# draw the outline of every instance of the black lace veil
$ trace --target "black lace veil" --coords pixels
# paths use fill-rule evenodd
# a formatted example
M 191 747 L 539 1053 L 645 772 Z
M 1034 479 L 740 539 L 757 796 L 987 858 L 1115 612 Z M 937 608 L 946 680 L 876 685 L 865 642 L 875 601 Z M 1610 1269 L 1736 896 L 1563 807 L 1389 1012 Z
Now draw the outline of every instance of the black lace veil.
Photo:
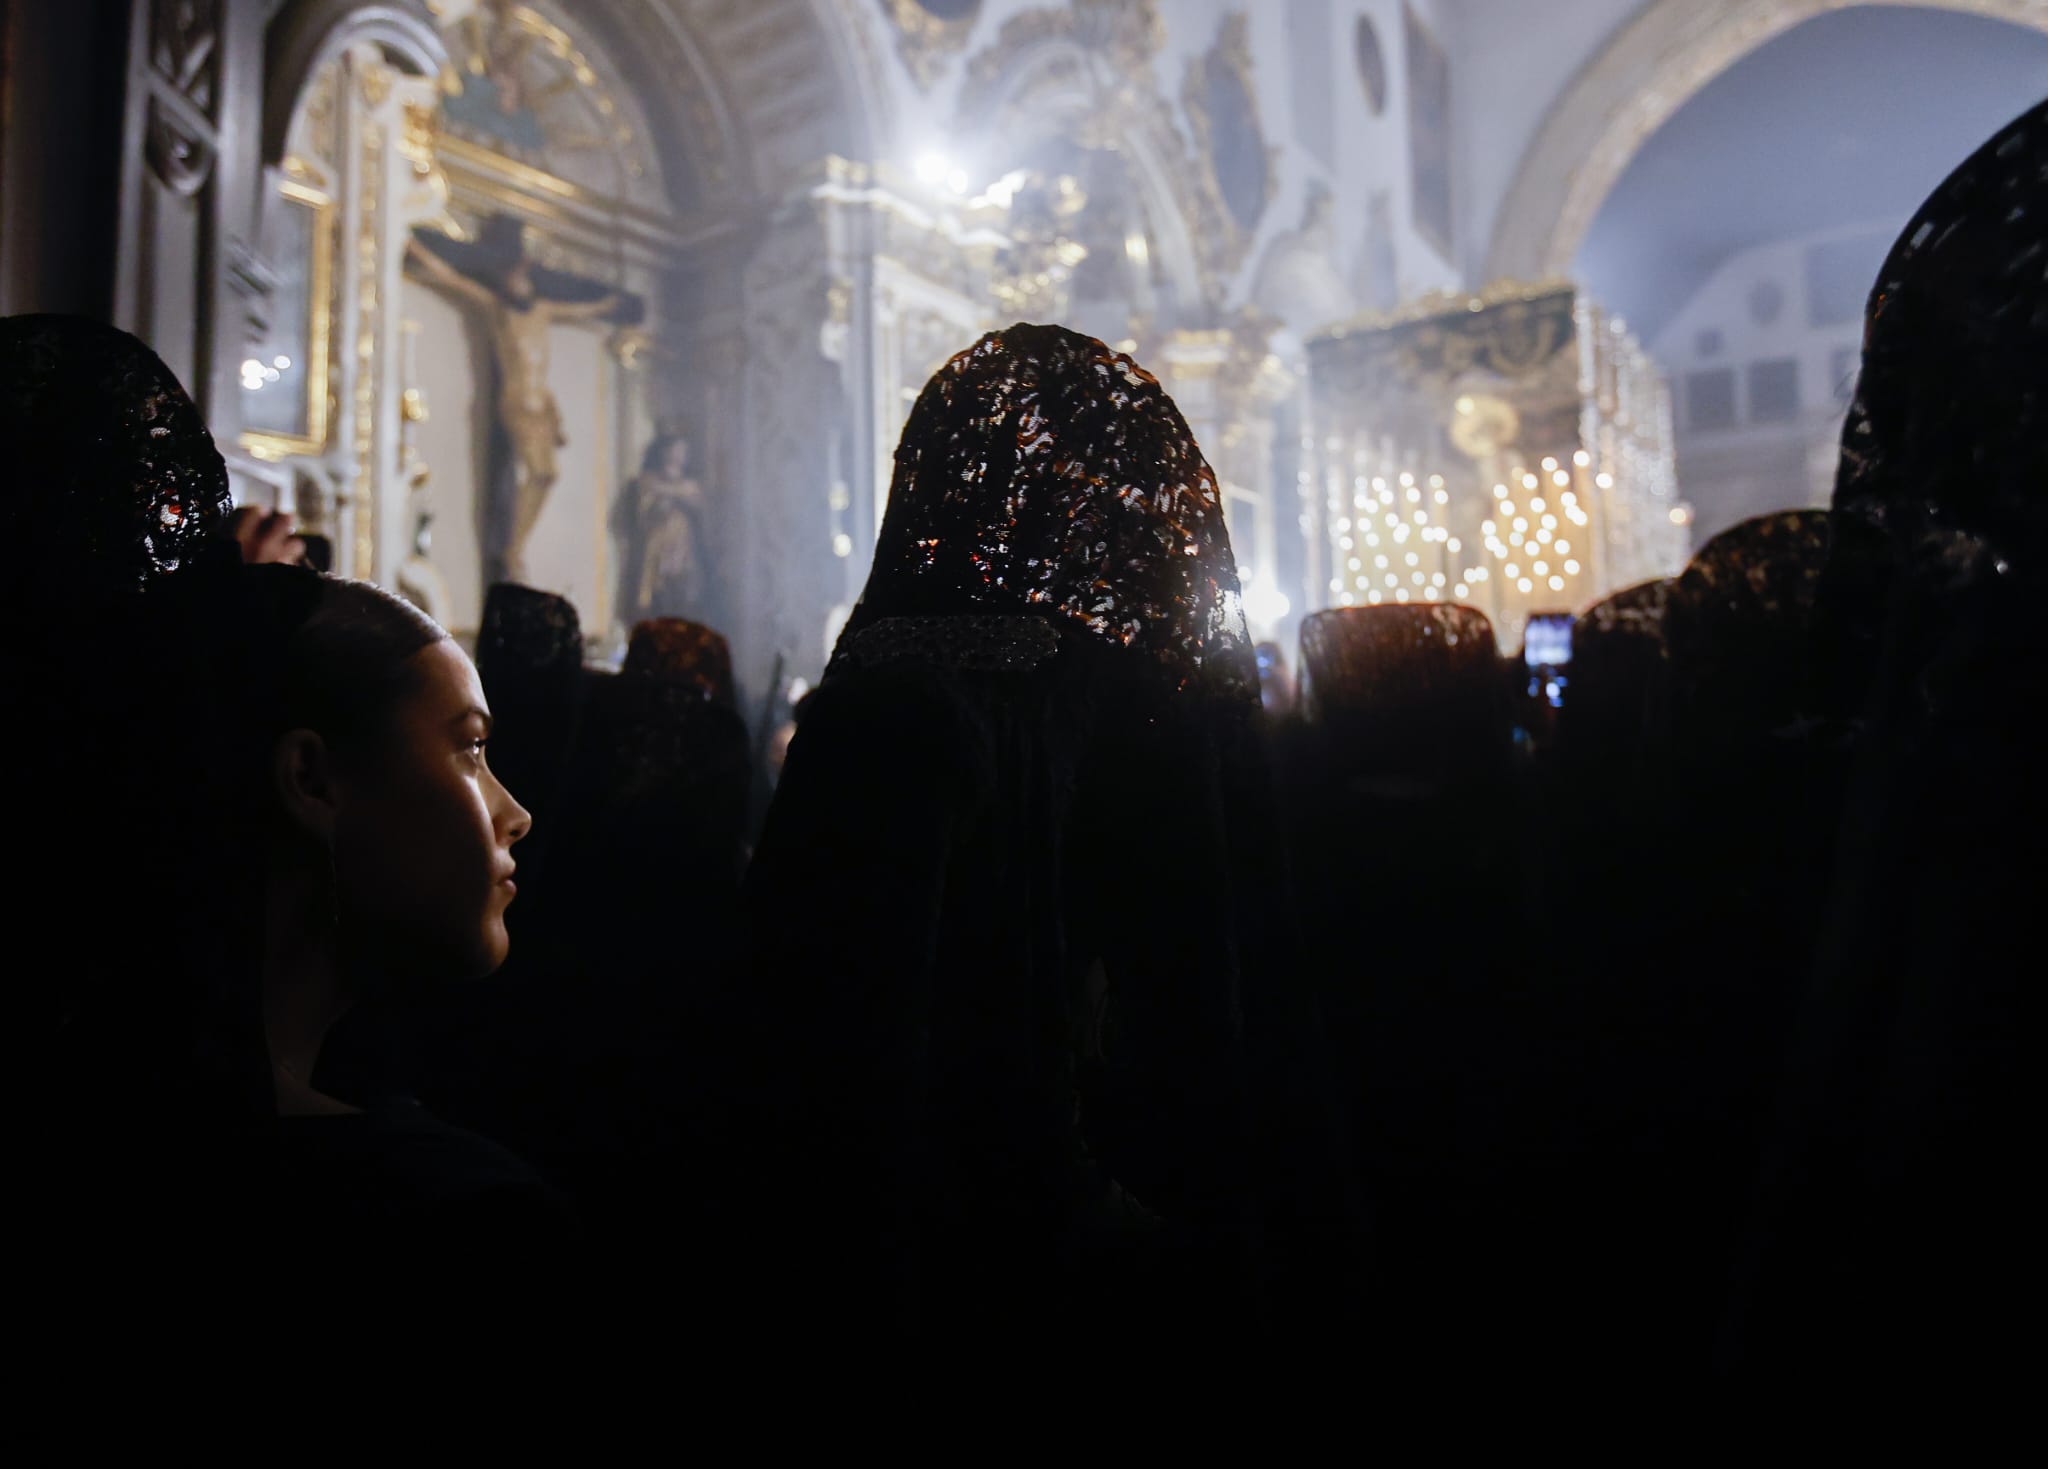
M 857 1162 L 835 1175 L 883 1260 L 845 1261 L 838 1277 L 885 1283 L 863 1308 L 918 1316 L 919 1280 L 945 1283 L 924 1307 L 976 1295 L 998 1316 L 1104 1308 L 1086 1266 L 1148 1238 L 1204 1253 L 1238 1306 L 1253 1266 L 1261 1169 L 1281 1167 L 1277 1116 L 1311 1071 L 1288 1046 L 1313 1027 L 1294 1009 L 1273 791 L 1257 728 L 1258 686 L 1217 486 L 1179 413 L 1151 375 L 1101 343 L 1054 326 L 1017 326 L 985 338 L 939 371 L 909 417 L 870 580 L 804 713 L 747 881 L 745 901 L 758 992 L 775 1007 L 770 1044 L 801 1058 L 791 1083 L 828 1155 Z M 1291 1178 L 1332 1178 L 1288 1153 Z
M 1035 614 L 1130 650 L 1177 688 L 1233 700 L 1257 693 L 1256 674 L 1218 485 L 1177 408 L 1152 374 L 1103 343 L 1060 327 L 1020 324 L 987 336 L 943 366 L 920 395 L 898 447 L 890 496 L 868 585 L 844 632 L 833 663 L 838 667 L 870 626 L 883 619 L 924 615 Z
M 205 543 L 219 533 L 231 504 L 226 466 L 193 402 L 158 356 L 127 332 L 82 318 L 50 314 L 0 318 L 0 443 L 7 445 L 9 488 L 0 499 L 0 520 L 12 545 L 36 548 L 20 573 L 9 578 L 13 596 L 45 618 L 85 597 L 131 592 L 191 562 Z
M 2038 629 L 2048 531 L 2048 102 L 2029 109 L 1962 164 L 1915 214 L 1887 259 L 1869 303 L 1862 377 L 1845 430 L 1831 545 L 1818 595 L 1850 762 L 1816 986 L 1791 1064 L 1777 1143 L 1768 1166 L 1729 1350 L 1751 1370 L 1827 1379 L 1862 1392 L 1905 1371 L 1919 1389 L 1933 1373 L 1998 1371 L 2012 1349 L 1996 1318 L 2028 1319 L 2038 1297 L 2016 1293 L 2037 1252 L 2041 1215 L 2028 1182 L 2040 1093 L 2028 1014 L 2045 823 L 2038 734 L 2048 695 Z

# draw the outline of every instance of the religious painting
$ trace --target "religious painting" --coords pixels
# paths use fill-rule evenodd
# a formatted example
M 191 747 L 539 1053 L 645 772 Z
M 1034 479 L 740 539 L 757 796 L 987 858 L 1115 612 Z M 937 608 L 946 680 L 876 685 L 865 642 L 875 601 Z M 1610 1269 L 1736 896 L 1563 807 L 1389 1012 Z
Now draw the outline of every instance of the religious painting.
M 268 204 L 262 228 L 263 259 L 274 277 L 270 323 L 262 341 L 241 364 L 243 444 L 255 457 L 271 460 L 321 452 L 327 437 L 329 325 L 334 232 L 332 196 L 308 182 L 287 175 Z
M 1449 60 L 1441 44 L 1410 7 L 1404 6 L 1404 22 L 1411 162 L 1411 216 L 1415 230 L 1448 260 L 1453 253 L 1452 162 L 1452 129 Z

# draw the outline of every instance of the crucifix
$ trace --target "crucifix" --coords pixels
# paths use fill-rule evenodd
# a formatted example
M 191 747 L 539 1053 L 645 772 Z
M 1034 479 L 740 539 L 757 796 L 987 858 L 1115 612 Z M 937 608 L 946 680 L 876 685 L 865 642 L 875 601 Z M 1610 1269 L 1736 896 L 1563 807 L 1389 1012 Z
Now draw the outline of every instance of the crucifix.
M 473 244 L 430 232 L 413 235 L 407 256 L 426 278 L 483 312 L 496 371 L 496 423 L 509 450 L 510 517 L 497 520 L 498 533 L 487 538 L 505 580 L 525 581 L 527 542 L 559 473 L 557 450 L 566 444 L 559 407 L 548 383 L 550 329 L 557 323 L 592 320 L 632 323 L 642 316 L 640 299 L 573 275 L 540 266 L 527 258 L 520 222 L 502 214 L 487 221 Z

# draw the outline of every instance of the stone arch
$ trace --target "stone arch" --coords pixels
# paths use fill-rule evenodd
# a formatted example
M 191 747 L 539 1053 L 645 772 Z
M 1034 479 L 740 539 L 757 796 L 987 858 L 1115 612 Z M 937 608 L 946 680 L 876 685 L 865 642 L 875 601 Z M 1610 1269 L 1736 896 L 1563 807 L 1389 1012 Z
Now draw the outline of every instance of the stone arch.
M 1156 10 L 1146 4 L 1123 10 L 1085 3 L 1068 8 L 1025 12 L 1009 21 L 992 47 L 970 60 L 957 117 L 961 137 L 1031 139 L 1063 133 L 1089 145 L 1112 147 L 1124 155 L 1155 235 L 1150 243 L 1180 302 L 1191 307 L 1220 297 L 1214 264 L 1205 258 L 1197 232 L 1201 209 L 1193 194 L 1193 165 L 1169 103 L 1154 90 L 1131 79 L 1151 77 L 1161 35 Z
M 655 0 L 631 8 L 604 0 L 558 0 L 559 8 L 607 50 L 648 112 L 679 209 L 713 207 L 784 194 L 810 165 L 830 153 L 861 157 L 869 153 L 881 128 L 877 86 L 871 85 L 851 19 L 818 0 Z
M 1552 106 L 1522 159 L 1495 226 L 1486 262 L 1487 279 L 1535 280 L 1566 276 L 1603 202 L 1644 142 L 1705 86 L 1743 58 L 1799 24 L 1825 13 L 1863 4 L 1911 5 L 1984 16 L 2048 32 L 2048 0 L 1733 0 L 1709 5 L 1693 0 L 1653 0 L 1586 65 Z
M 272 166 L 282 160 L 294 111 L 304 88 L 318 68 L 348 46 L 361 42 L 375 42 L 403 69 L 417 75 L 436 75 L 449 60 L 438 26 L 421 0 L 388 0 L 367 4 L 360 0 L 294 0 L 271 19 L 265 33 L 261 163 Z

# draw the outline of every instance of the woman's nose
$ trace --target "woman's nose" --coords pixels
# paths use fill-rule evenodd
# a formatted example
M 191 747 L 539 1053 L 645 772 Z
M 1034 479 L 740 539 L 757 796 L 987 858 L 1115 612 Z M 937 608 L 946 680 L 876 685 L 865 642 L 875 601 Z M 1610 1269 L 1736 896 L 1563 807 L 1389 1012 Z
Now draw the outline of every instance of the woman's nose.
M 508 847 L 515 845 L 529 834 L 532 826 L 532 816 L 502 784 L 498 782 L 498 789 L 504 809 L 500 812 L 497 826 L 504 835 L 504 845 Z

